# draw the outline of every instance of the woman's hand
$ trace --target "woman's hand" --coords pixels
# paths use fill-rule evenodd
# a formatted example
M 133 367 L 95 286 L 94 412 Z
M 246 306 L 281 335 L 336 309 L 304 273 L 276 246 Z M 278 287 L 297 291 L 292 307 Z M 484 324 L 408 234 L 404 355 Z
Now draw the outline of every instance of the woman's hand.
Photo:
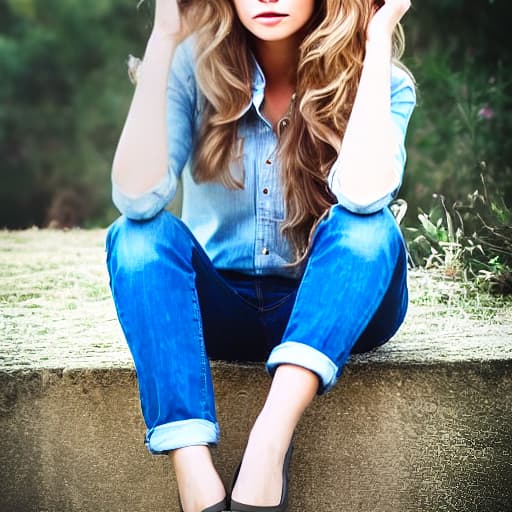
M 370 0 L 374 5 L 375 11 L 370 21 L 367 32 L 367 41 L 378 40 L 384 38 L 390 38 L 395 28 L 398 23 L 409 9 L 411 5 L 411 0 L 386 0 L 380 8 L 374 0 Z
M 153 29 L 153 33 L 157 33 L 162 35 L 174 37 L 180 32 L 181 24 L 180 11 L 178 5 L 181 2 L 178 0 L 155 0 L 156 5 L 155 8 L 155 13 Z

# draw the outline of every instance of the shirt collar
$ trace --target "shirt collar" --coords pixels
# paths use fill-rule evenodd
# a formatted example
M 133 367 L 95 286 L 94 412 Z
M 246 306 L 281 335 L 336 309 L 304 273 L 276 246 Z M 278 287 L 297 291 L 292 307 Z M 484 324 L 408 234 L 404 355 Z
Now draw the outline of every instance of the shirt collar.
M 252 52 L 249 52 L 253 63 L 252 86 L 252 97 L 246 106 L 243 110 L 242 115 L 245 115 L 251 108 L 254 104 L 254 107 L 259 116 L 263 118 L 260 112 L 260 109 L 263 102 L 266 83 L 266 80 L 263 71 L 256 58 Z
M 264 98 L 264 92 L 266 84 L 266 80 L 262 70 L 256 58 L 252 52 L 250 52 L 250 56 L 252 60 L 253 64 L 252 85 L 252 96 L 250 100 L 243 110 L 242 115 L 244 115 L 250 110 L 253 104 L 259 115 L 260 112 L 260 108 Z
M 253 53 L 250 51 L 250 55 L 253 62 L 252 87 L 252 96 L 248 103 L 242 110 L 240 117 L 241 118 L 249 112 L 253 106 L 258 116 L 268 127 L 273 128 L 269 122 L 263 115 L 260 110 L 263 102 L 266 83 L 266 80 L 262 69 Z
M 257 92 L 264 91 L 266 84 L 266 80 L 262 69 L 259 63 L 253 53 L 251 51 L 250 55 L 254 64 L 254 68 L 252 82 L 252 87 L 253 93 Z

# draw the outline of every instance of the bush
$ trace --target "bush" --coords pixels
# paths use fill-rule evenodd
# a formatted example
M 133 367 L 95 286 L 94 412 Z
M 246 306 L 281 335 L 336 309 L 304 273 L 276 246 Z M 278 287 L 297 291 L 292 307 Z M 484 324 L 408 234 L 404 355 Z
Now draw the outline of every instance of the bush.
M 418 105 L 412 119 L 408 137 L 409 160 L 402 194 L 409 205 L 404 228 L 412 260 L 416 265 L 441 266 L 448 275 L 463 276 L 492 291 L 510 293 L 512 261 L 512 142 L 509 135 L 512 131 L 512 53 L 502 51 L 512 46 L 508 22 L 512 13 L 512 3 L 501 0 L 432 0 L 420 3 L 408 22 L 408 31 L 412 44 L 406 62 L 418 80 Z M 413 23 L 415 14 L 420 23 Z
M 460 72 L 451 68 L 449 56 L 432 49 L 421 61 L 421 69 L 417 63 L 414 67 L 419 81 L 419 102 L 412 119 L 408 142 L 409 152 L 409 162 L 403 192 L 408 202 L 415 207 L 428 208 L 433 193 L 442 193 L 451 201 L 459 200 L 479 187 L 481 173 L 491 189 L 499 189 L 506 204 L 512 204 L 512 143 L 509 135 L 512 131 L 512 93 L 510 72 L 498 61 L 492 73 L 478 65 L 472 55 L 465 55 Z
M 61 203 L 59 197 L 77 197 L 84 203 L 82 223 L 105 223 L 115 215 L 110 201 L 109 170 L 115 146 L 126 112 L 132 88 L 126 77 L 125 61 L 129 51 L 137 52 L 136 40 L 144 40 L 145 25 L 132 0 L 97 0 L 93 2 L 74 0 L 10 0 L 0 3 L 0 105 L 0 152 L 2 156 L 2 186 L 0 190 L 0 225 L 14 228 L 46 224 L 51 209 Z

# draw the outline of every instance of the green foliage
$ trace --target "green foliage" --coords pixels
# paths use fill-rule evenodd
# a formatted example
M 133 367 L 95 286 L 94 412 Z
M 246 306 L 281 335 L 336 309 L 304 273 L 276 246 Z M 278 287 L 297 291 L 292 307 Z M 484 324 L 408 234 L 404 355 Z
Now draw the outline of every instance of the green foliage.
M 409 136 L 409 163 L 404 193 L 409 203 L 415 206 L 428 207 L 432 193 L 441 193 L 453 201 L 462 198 L 480 185 L 480 175 L 484 174 L 487 183 L 493 188 L 499 188 L 507 203 L 512 203 L 512 144 L 509 135 L 512 131 L 512 78 L 509 70 L 498 62 L 492 73 L 482 68 L 470 57 L 466 57 L 464 67 L 461 71 L 451 70 L 447 55 L 433 50 L 431 54 L 425 55 L 422 60 L 423 79 L 420 83 L 419 94 L 420 100 L 412 121 Z
M 512 141 L 508 134 L 512 132 L 512 53 L 503 50 L 512 47 L 512 40 L 508 22 L 512 14 L 512 4 L 503 0 L 490 1 L 476 0 L 432 0 L 419 3 L 409 18 L 407 26 L 410 45 L 406 61 L 418 80 L 418 105 L 412 119 L 408 135 L 409 161 L 403 193 L 414 213 L 418 207 L 429 209 L 432 193 L 441 193 L 453 202 L 464 197 L 480 186 L 480 174 L 484 174 L 487 184 L 500 190 L 507 204 L 512 204 Z
M 415 265 L 441 268 L 448 277 L 462 277 L 466 280 L 472 280 L 488 291 L 505 294 L 512 294 L 512 209 L 508 208 L 503 201 L 492 200 L 484 186 L 484 193 L 475 192 L 469 195 L 466 202 L 457 202 L 448 207 L 444 196 L 435 196 L 436 203 L 429 213 L 420 212 L 418 219 L 421 226 L 403 228 L 408 245 L 411 260 Z
M 499 292 L 510 293 L 511 286 L 512 201 L 512 53 L 503 50 L 512 47 L 511 33 L 507 23 L 512 14 L 512 3 L 501 0 L 432 0 L 418 4 L 407 25 L 410 44 L 406 62 L 418 80 L 418 105 L 413 116 L 408 134 L 409 161 L 402 193 L 410 207 L 404 222 L 411 258 L 416 265 L 443 267 L 445 273 L 452 276 L 462 276 L 476 284 Z M 414 23 L 415 14 L 420 23 Z
M 134 0 L 96 0 L 92 2 L 73 0 L 11 0 L 0 5 L 0 124 L 0 151 L 2 155 L 2 186 L 0 190 L 0 226 L 19 227 L 46 223 L 50 208 L 67 205 L 59 215 L 70 215 L 72 223 L 82 224 L 90 220 L 104 223 L 115 215 L 110 205 L 109 170 L 116 141 L 119 135 L 132 89 L 126 78 L 125 62 L 128 52 L 141 53 L 148 18 L 137 10 Z

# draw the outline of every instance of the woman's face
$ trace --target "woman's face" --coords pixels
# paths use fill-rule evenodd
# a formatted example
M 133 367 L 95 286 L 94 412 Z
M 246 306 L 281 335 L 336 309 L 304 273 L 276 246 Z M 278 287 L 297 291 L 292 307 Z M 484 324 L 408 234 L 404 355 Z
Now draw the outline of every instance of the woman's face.
M 277 41 L 284 40 L 296 34 L 303 29 L 312 16 L 315 6 L 315 0 L 233 0 L 236 12 L 243 26 L 252 34 L 257 38 L 264 41 Z

